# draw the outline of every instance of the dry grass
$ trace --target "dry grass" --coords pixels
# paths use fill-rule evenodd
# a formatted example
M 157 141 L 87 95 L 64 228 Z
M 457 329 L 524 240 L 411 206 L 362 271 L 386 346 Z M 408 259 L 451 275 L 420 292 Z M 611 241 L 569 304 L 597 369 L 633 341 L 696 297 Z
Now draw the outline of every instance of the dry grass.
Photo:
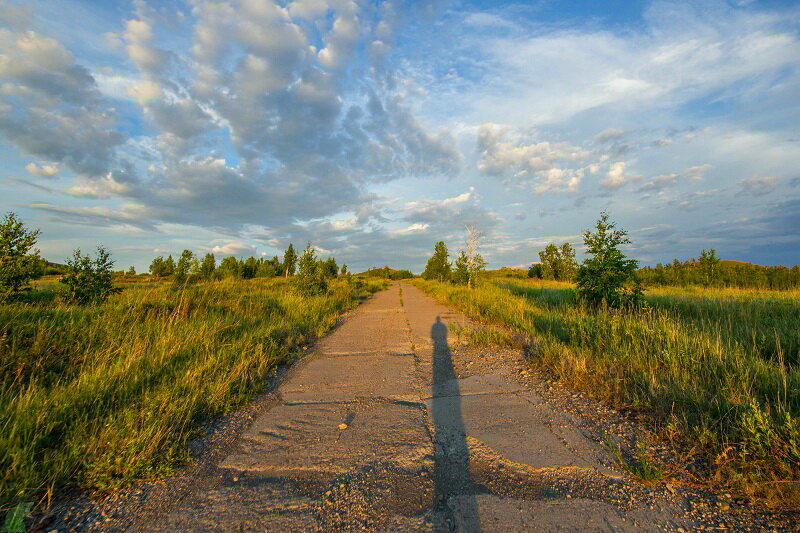
M 20 301 L 0 305 L 0 510 L 21 501 L 39 501 L 61 487 L 75 484 L 95 490 L 112 490 L 137 479 L 161 476 L 188 459 L 185 444 L 208 419 L 229 411 L 261 391 L 274 367 L 291 359 L 293 350 L 325 333 L 342 313 L 382 285 L 383 281 L 335 281 L 325 296 L 306 297 L 298 294 L 292 284 L 281 279 L 215 282 L 176 289 L 167 283 L 138 278 L 126 284 L 124 291 L 101 306 L 83 307 L 58 302 L 50 279 L 37 282 L 39 290 L 28 293 Z
M 577 305 L 569 283 L 496 277 L 477 290 L 432 282 L 416 281 L 419 287 L 476 318 L 514 328 L 532 338 L 532 363 L 567 383 L 612 402 L 645 409 L 656 419 L 705 451 L 716 475 L 754 495 L 793 505 L 800 502 L 800 373 L 798 350 L 800 343 L 800 299 L 797 292 L 753 291 L 734 289 L 658 289 L 647 292 L 648 307 L 644 312 L 632 314 L 590 309 Z

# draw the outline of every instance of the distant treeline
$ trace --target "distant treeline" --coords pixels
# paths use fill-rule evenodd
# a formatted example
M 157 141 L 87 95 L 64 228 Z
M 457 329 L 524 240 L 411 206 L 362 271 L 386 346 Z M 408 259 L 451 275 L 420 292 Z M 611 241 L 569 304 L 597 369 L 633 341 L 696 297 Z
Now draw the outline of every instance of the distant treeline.
M 790 268 L 782 266 L 769 267 L 746 263 L 722 260 L 717 263 L 711 268 L 699 260 L 693 259 L 682 262 L 676 259 L 670 264 L 658 264 L 654 267 L 646 267 L 638 270 L 638 277 L 644 285 L 661 285 L 684 286 L 694 285 L 781 290 L 800 288 L 800 267 L 796 266 Z
M 250 279 L 254 278 L 285 277 L 293 276 L 298 266 L 298 256 L 291 243 L 286 251 L 282 260 L 277 256 L 270 258 L 258 258 L 252 257 L 239 259 L 235 257 L 225 257 L 218 264 L 214 254 L 208 253 L 201 259 L 189 250 L 184 250 L 176 261 L 170 254 L 166 259 L 162 256 L 154 258 L 149 267 L 149 271 L 152 276 L 160 278 L 170 278 L 179 283 L 227 278 Z M 313 253 L 307 248 L 306 253 L 316 265 L 315 269 L 324 278 L 334 278 L 348 273 L 346 264 L 339 267 L 334 257 L 323 260 L 317 260 Z M 132 266 L 129 274 L 135 273 Z
M 781 266 L 767 267 L 753 264 L 719 259 L 714 249 L 701 251 L 699 258 L 682 261 L 676 259 L 670 264 L 658 264 L 654 267 L 645 267 L 637 270 L 637 280 L 645 286 L 689 286 L 693 285 L 744 288 L 784 290 L 800 288 L 800 266 L 786 267 Z M 578 268 L 574 250 L 568 242 L 559 247 L 550 243 L 539 255 L 540 262 L 532 264 L 528 271 L 528 277 L 564 281 L 573 281 Z
M 370 277 L 376 277 L 394 280 L 408 279 L 415 277 L 411 271 L 407 270 L 396 270 L 386 266 L 381 268 L 373 267 L 364 272 L 363 275 Z

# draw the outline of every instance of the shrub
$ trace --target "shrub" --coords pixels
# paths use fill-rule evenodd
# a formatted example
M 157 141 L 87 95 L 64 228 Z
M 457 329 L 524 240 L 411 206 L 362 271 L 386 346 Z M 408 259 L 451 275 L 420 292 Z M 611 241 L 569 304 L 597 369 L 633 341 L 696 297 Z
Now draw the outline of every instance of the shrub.
M 95 259 L 82 255 L 80 249 L 75 250 L 72 258 L 67 260 L 67 270 L 60 280 L 64 287 L 64 298 L 78 304 L 103 303 L 111 295 L 121 292 L 121 288 L 114 288 L 112 281 L 112 269 L 114 262 L 110 257 L 109 253 L 104 247 L 99 246 Z

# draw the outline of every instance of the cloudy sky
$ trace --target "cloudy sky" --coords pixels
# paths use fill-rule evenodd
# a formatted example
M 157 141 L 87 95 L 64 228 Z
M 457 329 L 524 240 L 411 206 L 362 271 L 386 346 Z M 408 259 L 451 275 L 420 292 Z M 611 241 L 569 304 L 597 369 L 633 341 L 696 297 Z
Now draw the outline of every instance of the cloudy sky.
M 647 264 L 697 256 L 702 248 L 714 247 L 722 258 L 769 264 L 800 264 L 800 7 L 794 1 L 637 1 L 544 0 L 527 2 L 366 2 L 351 0 L 190 0 L 185 2 L 56 0 L 0 0 L 0 206 L 42 230 L 39 247 L 46 258 L 61 262 L 75 247 L 109 246 L 120 267 L 144 269 L 155 255 L 191 250 L 226 255 L 276 255 L 291 241 L 300 248 L 308 241 L 355 269 L 387 265 L 419 271 L 438 239 L 456 250 L 463 245 L 464 224 L 476 225 L 483 233 L 482 250 L 492 268 L 528 265 L 548 242 L 580 244 L 582 234 L 605 208 L 633 239 L 629 254 Z

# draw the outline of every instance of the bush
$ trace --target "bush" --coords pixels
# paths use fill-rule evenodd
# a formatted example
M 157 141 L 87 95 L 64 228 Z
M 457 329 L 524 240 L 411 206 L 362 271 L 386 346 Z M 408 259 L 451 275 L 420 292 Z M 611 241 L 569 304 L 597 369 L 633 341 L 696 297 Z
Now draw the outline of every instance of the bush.
M 67 260 L 67 270 L 60 280 L 64 287 L 63 296 L 69 301 L 80 304 L 101 303 L 107 300 L 109 296 L 121 292 L 121 288 L 114 288 L 112 281 L 112 269 L 114 262 L 110 257 L 109 252 L 101 245 L 97 250 L 95 259 L 82 255 L 79 248 L 75 250 L 72 258 Z
M 0 300 L 27 288 L 29 281 L 41 276 L 43 272 L 42 263 L 38 255 L 38 250 L 33 250 L 39 234 L 39 230 L 28 230 L 21 221 L 19 221 L 14 213 L 8 212 L 0 225 Z

